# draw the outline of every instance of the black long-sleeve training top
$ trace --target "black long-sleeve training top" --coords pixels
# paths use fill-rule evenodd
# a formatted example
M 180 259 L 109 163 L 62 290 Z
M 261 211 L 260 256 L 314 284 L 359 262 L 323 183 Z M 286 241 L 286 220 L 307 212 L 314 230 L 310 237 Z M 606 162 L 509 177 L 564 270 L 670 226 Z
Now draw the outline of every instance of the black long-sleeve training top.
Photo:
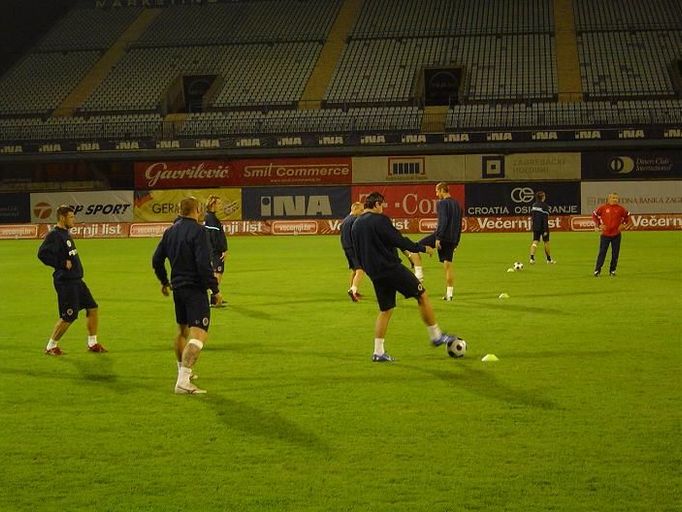
M 460 243 L 461 233 L 462 209 L 458 202 L 453 197 L 447 197 L 437 202 L 437 218 L 436 239 L 442 241 L 452 243 L 456 246 Z
M 340 235 L 341 245 L 343 249 L 353 249 L 352 236 L 352 227 L 354 223 L 358 217 L 350 213 L 349 215 L 345 217 L 340 226 Z
M 204 290 L 211 289 L 214 294 L 219 292 L 218 283 L 212 269 L 210 257 L 211 249 L 207 234 L 203 227 L 194 219 L 187 217 L 180 217 L 164 233 L 152 258 L 152 263 L 155 273 L 162 285 L 171 285 L 174 290 L 185 287 L 196 287 Z M 166 257 L 171 263 L 171 278 L 169 283 L 165 262 Z
M 532 224 L 532 231 L 545 233 L 549 231 L 549 216 L 550 212 L 549 207 L 544 201 L 537 201 L 533 203 L 531 210 Z
M 83 267 L 74 242 L 68 230 L 57 226 L 47 234 L 38 251 L 38 258 L 46 265 L 54 268 L 53 276 L 54 282 L 77 280 L 82 279 L 84 274 Z M 71 261 L 71 269 L 66 269 L 66 259 Z
M 354 222 L 351 230 L 354 249 L 362 268 L 372 279 L 380 277 L 385 273 L 402 264 L 396 249 L 407 250 L 413 252 L 426 252 L 426 247 L 403 236 L 393 225 L 388 217 L 382 214 L 370 212 L 365 212 Z
M 211 248 L 212 254 L 219 255 L 227 251 L 228 247 L 227 239 L 221 222 L 218 219 L 214 212 L 207 211 L 205 215 L 204 227 L 207 231 Z

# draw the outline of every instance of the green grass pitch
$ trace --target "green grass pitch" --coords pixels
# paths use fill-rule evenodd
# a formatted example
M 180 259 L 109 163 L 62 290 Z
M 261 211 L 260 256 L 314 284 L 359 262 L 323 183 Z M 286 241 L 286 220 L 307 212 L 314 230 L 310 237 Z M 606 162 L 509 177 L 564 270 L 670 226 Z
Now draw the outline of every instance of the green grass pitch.
M 376 308 L 370 281 L 363 282 L 364 301 L 355 305 L 348 299 L 345 261 L 336 237 L 232 238 L 223 290 L 230 307 L 214 312 L 209 341 L 195 369 L 208 396 L 177 396 L 172 393 L 176 371 L 171 342 L 175 332 L 171 299 L 162 297 L 149 262 L 157 240 L 77 240 L 88 283 L 100 305 L 100 340 L 111 352 L 103 355 L 85 353 L 85 324 L 81 316 L 61 342 L 67 356 L 53 359 L 41 353 L 57 316 L 50 271 L 35 258 L 39 241 L 0 241 L 3 329 L 0 346 L 0 510 L 5 511 L 470 511 L 679 511 L 681 496 L 681 352 L 682 232 L 625 232 L 617 278 L 591 276 L 599 238 L 594 233 L 554 233 L 551 241 L 557 265 L 545 265 L 540 245 L 538 265 L 527 265 L 529 234 L 465 235 L 456 256 L 456 297 L 453 303 L 443 303 L 442 269 L 435 258 L 425 260 L 426 281 L 441 327 L 469 341 L 467 357 L 458 361 L 431 347 L 414 302 L 400 299 L 387 334 L 386 348 L 398 361 L 388 366 L 370 363 Z M 526 264 L 522 272 L 505 272 L 516 259 Z M 500 362 L 482 363 L 482 355 L 496 353 Z

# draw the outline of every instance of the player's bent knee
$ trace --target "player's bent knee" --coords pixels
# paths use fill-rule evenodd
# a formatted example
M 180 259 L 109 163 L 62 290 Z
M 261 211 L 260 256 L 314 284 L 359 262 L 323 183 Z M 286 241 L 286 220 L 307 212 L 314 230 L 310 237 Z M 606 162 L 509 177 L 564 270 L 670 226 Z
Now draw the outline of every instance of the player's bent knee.
M 196 349 L 201 350 L 203 349 L 204 343 L 200 340 L 193 338 L 194 339 L 190 339 L 187 344 L 196 347 Z

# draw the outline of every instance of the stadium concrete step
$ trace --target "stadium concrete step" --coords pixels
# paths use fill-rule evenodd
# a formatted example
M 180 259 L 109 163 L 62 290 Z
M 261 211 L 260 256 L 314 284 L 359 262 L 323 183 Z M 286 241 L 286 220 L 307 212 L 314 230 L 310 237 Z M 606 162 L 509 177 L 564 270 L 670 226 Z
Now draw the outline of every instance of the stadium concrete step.
M 425 106 L 422 118 L 421 129 L 422 133 L 444 133 L 446 124 L 448 112 L 448 106 Z
M 555 36 L 555 44 L 559 102 L 581 102 L 583 98 L 577 38 L 573 7 L 573 0 L 554 0 Z
M 321 106 L 321 101 L 331 81 L 338 61 L 342 55 L 345 48 L 347 38 L 364 5 L 364 0 L 345 0 L 341 6 L 316 63 L 309 77 L 299 103 L 299 110 L 319 110 Z
M 132 42 L 137 40 L 163 10 L 151 8 L 143 10 L 140 14 L 128 27 L 118 39 L 94 65 L 86 75 L 55 110 L 51 116 L 56 117 L 71 117 L 75 112 L 102 82 L 117 63 L 125 56 L 128 45 Z

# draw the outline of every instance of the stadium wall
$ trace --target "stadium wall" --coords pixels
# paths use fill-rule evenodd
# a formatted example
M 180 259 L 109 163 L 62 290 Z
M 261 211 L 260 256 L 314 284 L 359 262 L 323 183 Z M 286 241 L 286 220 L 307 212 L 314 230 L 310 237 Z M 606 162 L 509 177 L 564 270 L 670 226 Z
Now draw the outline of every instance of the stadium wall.
M 54 209 L 61 203 L 73 204 L 82 228 L 74 230 L 77 236 L 155 236 L 160 228 L 175 219 L 180 198 L 191 194 L 203 201 L 215 193 L 224 201 L 221 216 L 229 234 L 332 234 L 338 232 L 338 221 L 345 216 L 352 201 L 363 200 L 368 193 L 377 190 L 386 196 L 386 211 L 402 232 L 421 233 L 431 230 L 436 214 L 434 183 L 445 180 L 465 210 L 465 232 L 524 231 L 529 229 L 529 212 L 536 190 L 547 192 L 554 230 L 581 231 L 592 227 L 589 216 L 596 205 L 603 203 L 610 191 L 620 192 L 623 204 L 634 214 L 632 229 L 682 229 L 682 151 L 661 150 L 657 151 L 615 151 L 494 154 L 348 157 L 269 158 L 228 160 L 140 161 L 131 165 L 135 190 L 84 191 L 0 194 L 0 222 L 3 226 L 2 238 L 40 237 L 54 219 Z

